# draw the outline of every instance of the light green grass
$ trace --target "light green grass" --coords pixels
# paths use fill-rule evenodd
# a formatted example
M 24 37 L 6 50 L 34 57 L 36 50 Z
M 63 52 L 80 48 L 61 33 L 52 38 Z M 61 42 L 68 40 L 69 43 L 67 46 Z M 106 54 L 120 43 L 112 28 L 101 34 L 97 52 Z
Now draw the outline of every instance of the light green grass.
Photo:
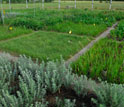
M 107 29 L 107 26 L 103 24 L 98 25 L 96 24 L 88 24 L 76 23 L 68 22 L 64 22 L 62 23 L 57 23 L 56 25 L 48 26 L 47 30 L 56 31 L 60 32 L 64 32 L 69 33 L 67 32 L 72 31 L 73 34 L 83 35 L 94 36 L 94 37 L 97 36 L 105 30 Z
M 0 29 L 0 41 L 3 40 L 9 39 L 15 37 L 25 34 L 31 33 L 32 31 L 32 30 L 24 28 L 18 27 L 11 27 L 13 28 L 10 32 L 9 27 L 10 26 L 2 26 L 1 24 Z
M 47 32 L 41 31 L 33 35 L 29 36 L 20 38 L 15 40 L 12 40 L 8 42 L 2 43 L 0 43 L 0 49 L 9 52 L 19 54 L 24 54 L 28 56 L 30 56 L 34 58 L 38 58 L 42 60 L 47 60 L 48 57 L 49 59 L 50 60 L 55 59 L 59 59 L 61 55 L 62 55 L 64 59 L 67 59 L 72 56 L 81 49 L 87 44 L 90 42 L 91 38 L 84 36 L 83 37 L 71 35 L 58 33 L 52 32 Z
M 84 8 L 91 9 L 92 7 L 92 1 L 77 1 L 77 8 L 80 9 L 86 9 Z M 104 0 L 103 3 L 98 2 L 100 1 L 95 1 L 94 4 L 94 9 L 109 9 L 109 3 L 106 3 Z M 118 1 L 113 1 L 112 4 L 112 9 L 119 10 L 124 10 L 124 2 L 118 2 L 120 1 L 116 2 Z M 45 9 L 58 9 L 58 1 L 55 1 L 51 3 L 45 3 Z M 74 8 L 75 1 L 61 1 L 61 8 L 63 9 L 67 7 L 68 6 L 73 6 Z M 23 4 L 19 3 L 17 4 L 12 4 L 12 9 L 24 9 L 26 8 L 26 4 Z M 43 5 L 40 3 L 36 3 L 36 8 L 42 8 L 41 6 Z M 3 5 L 4 9 L 9 9 L 9 4 L 5 4 Z M 33 3 L 29 3 L 29 8 L 34 8 L 34 7 Z

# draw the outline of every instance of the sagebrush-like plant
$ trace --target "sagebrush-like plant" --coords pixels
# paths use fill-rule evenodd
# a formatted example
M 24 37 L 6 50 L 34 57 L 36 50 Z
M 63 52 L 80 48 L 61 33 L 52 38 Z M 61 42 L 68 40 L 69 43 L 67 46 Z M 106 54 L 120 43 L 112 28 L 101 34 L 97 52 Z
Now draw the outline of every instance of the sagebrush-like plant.
M 59 107 L 75 107 L 75 103 L 76 101 L 75 98 L 72 102 L 70 99 L 65 99 L 63 100 L 57 97 L 56 98 L 56 106 Z
M 99 107 L 123 107 L 124 105 L 124 89 L 123 85 L 111 84 L 106 83 L 108 82 L 102 82 L 102 83 L 97 86 L 99 87 L 95 87 L 94 90 L 95 93 L 97 97 L 97 101 L 96 99 L 93 99 L 94 103 L 97 103 L 95 104 Z
M 24 56 L 21 56 L 16 62 L 12 62 L 11 60 L 4 57 L 0 57 L 0 72 L 1 70 L 0 77 L 0 107 L 48 107 L 51 103 L 48 99 L 49 94 L 56 95 L 56 100 L 54 103 L 57 107 L 78 107 L 78 102 L 77 95 L 82 100 L 86 97 L 87 97 L 89 93 L 94 93 L 97 98 L 92 99 L 93 102 L 99 107 L 123 107 L 124 105 L 124 99 L 123 94 L 124 96 L 124 90 L 123 85 L 111 84 L 106 83 L 108 82 L 103 82 L 96 84 L 96 82 L 90 79 L 89 79 L 85 76 L 79 76 L 76 74 L 72 74 L 72 70 L 70 67 L 66 67 L 64 62 L 62 59 L 60 62 L 56 62 L 50 61 L 45 64 L 43 61 L 40 65 L 37 60 L 35 64 L 31 59 Z M 61 94 L 61 90 L 64 88 L 65 91 L 68 91 L 68 89 L 71 89 L 74 94 L 72 99 L 68 99 L 68 96 L 62 97 L 64 98 L 57 97 L 57 95 Z M 82 107 L 86 106 L 85 102 L 81 101 L 80 104 Z

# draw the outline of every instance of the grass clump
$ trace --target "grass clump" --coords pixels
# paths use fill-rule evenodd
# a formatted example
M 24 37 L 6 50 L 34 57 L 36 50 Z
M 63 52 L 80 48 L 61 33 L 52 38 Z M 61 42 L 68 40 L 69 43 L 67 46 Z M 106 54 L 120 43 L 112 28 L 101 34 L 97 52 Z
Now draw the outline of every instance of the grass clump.
M 111 31 L 110 37 L 117 40 L 121 41 L 124 40 L 124 20 L 123 20 L 121 21 L 120 21 L 116 29 Z
M 80 75 L 83 74 L 94 79 L 97 79 L 99 77 L 103 80 L 107 80 L 108 82 L 117 83 L 124 83 L 124 71 L 123 73 L 124 65 L 124 60 L 123 62 L 124 56 L 124 44 L 122 43 L 117 43 L 117 42 L 110 39 L 110 41 L 108 38 L 101 40 L 97 43 L 86 53 L 82 56 L 76 61 L 72 64 L 72 65 L 74 72 Z

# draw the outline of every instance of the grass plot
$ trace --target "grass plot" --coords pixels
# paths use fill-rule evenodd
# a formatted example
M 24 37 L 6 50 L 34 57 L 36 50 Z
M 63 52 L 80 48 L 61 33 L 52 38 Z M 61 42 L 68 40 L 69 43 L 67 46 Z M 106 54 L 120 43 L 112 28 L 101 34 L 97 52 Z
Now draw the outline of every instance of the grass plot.
M 30 56 L 34 58 L 38 58 L 44 60 L 60 59 L 61 54 L 65 60 L 66 59 L 70 57 L 80 50 L 81 49 L 87 44 L 90 42 L 91 38 L 84 36 L 83 37 L 77 36 L 66 34 L 57 33 L 53 32 L 49 32 L 39 31 L 39 32 L 30 36 L 22 37 L 18 39 L 9 41 L 5 43 L 1 43 L 0 46 L 0 47 L 2 50 L 12 52 L 12 53 L 23 54 Z
M 92 24 L 88 24 L 90 25 L 86 24 L 78 23 L 78 24 L 71 22 L 65 22 L 67 23 L 63 22 L 65 23 L 57 23 L 56 25 L 48 26 L 47 30 L 56 31 L 60 32 L 64 32 L 69 33 L 67 32 L 72 31 L 73 34 L 84 35 L 93 36 L 93 37 L 97 36 L 101 33 L 107 29 L 107 26 L 102 24 L 98 25 L 94 24 L 96 23 Z
M 0 26 L 0 40 L 4 40 L 8 39 L 19 36 L 25 34 L 31 33 L 33 31 L 25 28 L 15 27 L 4 26 Z

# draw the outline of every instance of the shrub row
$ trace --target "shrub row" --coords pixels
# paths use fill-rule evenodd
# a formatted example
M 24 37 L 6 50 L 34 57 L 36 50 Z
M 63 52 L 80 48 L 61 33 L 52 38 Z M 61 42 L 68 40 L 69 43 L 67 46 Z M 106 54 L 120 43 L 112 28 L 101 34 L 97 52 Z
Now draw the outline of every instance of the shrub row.
M 26 58 L 25 56 L 21 57 L 16 61 L 15 62 L 8 60 L 12 58 L 7 58 L 6 56 L 2 56 L 1 58 L 0 56 L 0 69 L 1 73 L 0 74 L 0 106 L 3 107 L 52 107 L 50 106 L 59 107 L 90 107 L 88 106 L 95 107 L 123 107 L 124 105 L 124 89 L 123 85 L 112 84 L 108 84 L 107 82 L 96 83 L 96 82 L 90 79 L 89 79 L 85 76 L 79 76 L 75 74 L 72 73 L 72 69 L 70 67 L 66 68 L 65 63 L 62 59 L 61 62 L 56 61 L 56 62 L 51 61 L 47 63 L 42 62 L 40 65 L 38 61 L 34 62 L 30 59 L 32 58 Z

